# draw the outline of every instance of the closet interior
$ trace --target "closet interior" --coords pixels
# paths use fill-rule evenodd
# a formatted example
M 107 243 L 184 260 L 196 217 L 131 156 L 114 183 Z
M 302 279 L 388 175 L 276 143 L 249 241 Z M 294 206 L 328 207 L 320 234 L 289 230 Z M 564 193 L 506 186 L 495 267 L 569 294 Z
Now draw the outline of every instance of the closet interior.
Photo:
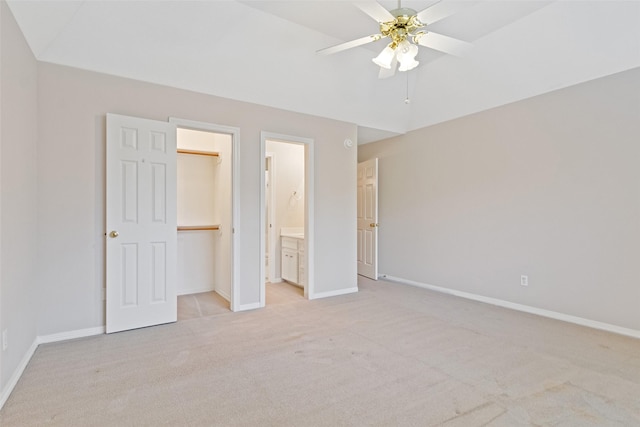
M 178 128 L 177 133 L 177 220 L 178 227 L 177 282 L 178 296 L 206 292 L 216 292 L 229 302 L 231 297 L 232 212 L 231 201 L 232 181 L 232 135 L 212 132 Z

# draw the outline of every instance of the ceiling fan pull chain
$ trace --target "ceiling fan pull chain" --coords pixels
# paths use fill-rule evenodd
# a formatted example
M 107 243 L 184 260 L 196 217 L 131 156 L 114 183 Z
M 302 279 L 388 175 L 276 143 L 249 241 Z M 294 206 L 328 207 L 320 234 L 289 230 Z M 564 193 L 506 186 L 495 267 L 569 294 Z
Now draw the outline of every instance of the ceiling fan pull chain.
M 406 93 L 405 104 L 409 104 L 410 103 L 409 92 L 409 72 L 407 72 L 406 75 Z

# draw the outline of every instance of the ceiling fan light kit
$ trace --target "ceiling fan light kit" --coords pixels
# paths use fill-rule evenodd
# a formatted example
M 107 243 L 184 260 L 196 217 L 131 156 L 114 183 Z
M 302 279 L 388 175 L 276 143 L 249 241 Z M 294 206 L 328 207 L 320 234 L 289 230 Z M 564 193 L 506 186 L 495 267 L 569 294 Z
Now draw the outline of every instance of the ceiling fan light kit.
M 385 69 L 390 69 L 394 56 L 400 64 L 399 71 L 407 71 L 416 67 L 420 63 L 415 58 L 418 52 L 418 47 L 410 42 L 408 38 L 413 37 L 415 31 L 426 26 L 418 19 L 416 10 L 400 7 L 389 12 L 395 19 L 388 21 L 379 23 L 380 27 L 380 34 L 384 37 L 389 37 L 392 41 L 377 57 L 373 59 L 373 62 Z
M 464 54 L 471 44 L 456 39 L 426 30 L 427 26 L 454 13 L 458 7 L 454 2 L 443 2 L 439 1 L 420 12 L 410 8 L 403 8 L 398 0 L 398 8 L 390 11 L 387 10 L 374 0 L 367 2 L 355 2 L 356 6 L 377 21 L 380 29 L 379 33 L 317 51 L 322 54 L 331 54 L 386 38 L 390 39 L 391 43 L 384 48 L 372 61 L 381 68 L 380 77 L 384 78 L 392 76 L 396 69 L 402 72 L 411 70 L 419 66 L 419 61 L 415 59 L 419 50 L 418 45 L 423 46 L 449 54 L 460 55 Z

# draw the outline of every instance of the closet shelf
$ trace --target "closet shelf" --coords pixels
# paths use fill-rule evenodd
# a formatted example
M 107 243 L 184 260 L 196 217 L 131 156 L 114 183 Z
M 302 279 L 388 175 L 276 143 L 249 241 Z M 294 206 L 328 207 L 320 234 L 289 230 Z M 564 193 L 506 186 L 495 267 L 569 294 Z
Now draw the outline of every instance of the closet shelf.
M 178 231 L 188 231 L 209 230 L 219 230 L 220 226 L 221 225 L 200 225 L 180 226 L 180 225 L 176 227 Z
M 182 149 L 177 149 L 177 153 L 182 154 L 202 155 L 205 156 L 219 157 L 219 153 L 217 152 L 202 151 L 198 150 Z

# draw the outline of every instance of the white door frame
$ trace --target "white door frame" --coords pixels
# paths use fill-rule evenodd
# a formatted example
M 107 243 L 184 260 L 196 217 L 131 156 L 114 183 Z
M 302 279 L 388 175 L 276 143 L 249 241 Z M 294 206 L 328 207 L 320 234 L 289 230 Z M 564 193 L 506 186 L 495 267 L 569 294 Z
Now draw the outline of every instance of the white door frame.
M 231 311 L 239 311 L 240 307 L 238 283 L 239 271 L 239 263 L 236 261 L 240 259 L 239 252 L 238 233 L 236 228 L 239 223 L 239 213 L 240 209 L 239 204 L 239 154 L 240 132 L 239 128 L 185 119 L 170 117 L 169 122 L 175 124 L 177 128 L 181 128 L 199 131 L 204 131 L 230 135 L 232 140 L 232 194 L 231 198 L 232 214 L 232 223 L 230 228 L 232 233 L 231 276 L 231 282 L 230 307 Z
M 307 299 L 314 299 L 315 295 L 314 286 L 314 200 L 314 139 L 287 135 L 263 131 L 261 131 L 260 158 L 261 169 L 260 178 L 260 260 L 260 285 L 259 306 L 263 308 L 266 304 L 265 273 L 265 194 L 265 172 L 266 140 L 288 143 L 295 143 L 304 144 L 305 150 L 305 204 L 304 208 L 305 216 L 304 230 L 305 234 L 305 271 L 306 277 L 304 289 L 304 294 Z
M 276 161 L 274 152 L 266 152 L 265 158 L 268 158 L 270 163 L 270 187 L 267 219 L 271 218 L 271 226 L 266 230 L 269 236 L 269 265 L 266 277 L 268 277 L 269 281 L 274 282 L 275 279 L 279 279 L 276 275 L 276 270 L 274 261 L 276 249 L 276 242 L 275 229 L 272 227 L 273 223 L 276 186 L 275 180 L 273 179 Z M 266 215 L 266 208 L 265 213 Z

